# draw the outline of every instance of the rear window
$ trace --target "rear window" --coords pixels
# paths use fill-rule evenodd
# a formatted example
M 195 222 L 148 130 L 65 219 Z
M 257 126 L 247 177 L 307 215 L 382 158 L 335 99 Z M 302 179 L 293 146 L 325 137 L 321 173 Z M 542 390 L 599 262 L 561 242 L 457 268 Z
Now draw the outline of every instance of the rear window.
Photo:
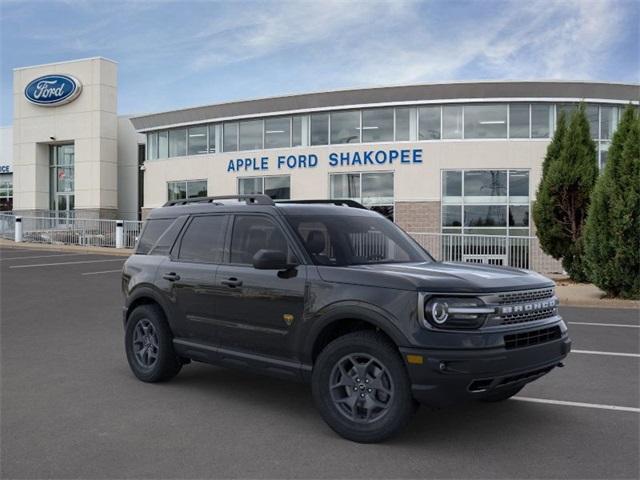
M 179 255 L 179 259 L 185 261 L 205 263 L 220 263 L 222 259 L 225 239 L 227 216 L 223 215 L 213 215 L 211 216 L 196 216 L 189 224 L 181 240 Z
M 176 219 L 148 219 L 139 239 L 135 254 L 147 254 L 167 229 L 173 224 Z

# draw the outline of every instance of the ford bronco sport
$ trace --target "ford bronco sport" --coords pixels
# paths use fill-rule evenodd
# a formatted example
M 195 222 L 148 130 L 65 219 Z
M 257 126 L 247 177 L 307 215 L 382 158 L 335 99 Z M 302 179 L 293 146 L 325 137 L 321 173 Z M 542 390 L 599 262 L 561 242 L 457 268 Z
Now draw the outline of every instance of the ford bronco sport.
M 345 438 L 359 442 L 378 442 L 396 433 L 410 420 L 419 403 L 440 406 L 464 400 L 502 401 L 516 394 L 528 383 L 558 367 L 571 349 L 566 327 L 559 314 L 552 281 L 531 271 L 477 264 L 438 262 L 394 223 L 352 201 L 294 201 L 274 203 L 268 196 L 215 197 L 173 201 L 150 213 L 134 254 L 125 263 L 122 281 L 125 303 L 123 311 L 126 354 L 133 373 L 145 383 L 172 379 L 190 360 L 234 367 L 310 382 L 317 409 L 330 427 Z

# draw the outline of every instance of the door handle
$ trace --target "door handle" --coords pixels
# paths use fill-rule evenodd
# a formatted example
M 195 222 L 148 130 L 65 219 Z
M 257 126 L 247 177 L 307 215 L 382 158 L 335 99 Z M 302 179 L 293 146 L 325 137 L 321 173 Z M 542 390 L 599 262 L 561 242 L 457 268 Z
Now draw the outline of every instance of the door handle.
M 242 286 L 242 280 L 240 280 L 234 277 L 232 277 L 225 280 L 222 280 L 220 284 L 233 288 Z
M 175 281 L 180 280 L 180 276 L 174 272 L 169 272 L 171 273 L 167 273 L 163 274 L 162 278 L 172 282 Z

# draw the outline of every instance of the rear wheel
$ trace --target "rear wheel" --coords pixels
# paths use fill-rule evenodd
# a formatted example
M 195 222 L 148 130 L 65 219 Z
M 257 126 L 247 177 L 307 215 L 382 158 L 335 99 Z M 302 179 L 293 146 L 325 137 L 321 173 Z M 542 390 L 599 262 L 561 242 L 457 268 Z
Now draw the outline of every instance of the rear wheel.
M 173 350 L 172 335 L 161 310 L 156 305 L 140 305 L 130 314 L 127 324 L 125 336 L 125 348 L 128 362 L 131 369 L 138 379 L 147 382 L 157 382 L 171 379 L 181 370 L 182 363 Z
M 524 388 L 524 384 L 520 386 L 508 388 L 508 387 L 491 392 L 485 396 L 479 399 L 480 401 L 489 403 L 498 402 L 504 401 L 514 396 Z
M 370 443 L 382 441 L 399 432 L 407 423 L 416 409 L 416 404 L 412 398 L 410 382 L 404 365 L 396 347 L 383 336 L 370 331 L 362 331 L 348 334 L 333 341 L 321 352 L 315 364 L 312 377 L 312 388 L 315 402 L 323 418 L 333 430 L 343 437 L 357 442 Z

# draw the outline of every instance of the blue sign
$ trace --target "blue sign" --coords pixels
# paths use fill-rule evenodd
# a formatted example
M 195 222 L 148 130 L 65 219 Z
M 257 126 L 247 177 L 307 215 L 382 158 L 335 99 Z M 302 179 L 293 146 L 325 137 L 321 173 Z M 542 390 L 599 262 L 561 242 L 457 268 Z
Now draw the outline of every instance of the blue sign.
M 367 166 L 403 164 L 423 164 L 422 149 L 389 149 L 387 150 L 368 150 L 340 152 L 332 152 L 328 154 L 327 161 L 329 167 Z M 314 154 L 301 155 L 280 155 L 275 158 L 274 166 L 279 170 L 288 169 L 315 168 L 319 162 L 318 156 Z M 269 156 L 258 157 L 238 158 L 229 160 L 227 166 L 227 172 L 258 171 L 269 171 L 271 166 Z
M 11 166 L 12 165 L 0 165 L 0 173 L 12 173 Z
M 56 106 L 68 103 L 74 100 L 80 94 L 82 87 L 81 83 L 73 77 L 68 75 L 47 75 L 32 80 L 26 87 L 24 93 L 27 100 L 34 104 L 44 106 Z

